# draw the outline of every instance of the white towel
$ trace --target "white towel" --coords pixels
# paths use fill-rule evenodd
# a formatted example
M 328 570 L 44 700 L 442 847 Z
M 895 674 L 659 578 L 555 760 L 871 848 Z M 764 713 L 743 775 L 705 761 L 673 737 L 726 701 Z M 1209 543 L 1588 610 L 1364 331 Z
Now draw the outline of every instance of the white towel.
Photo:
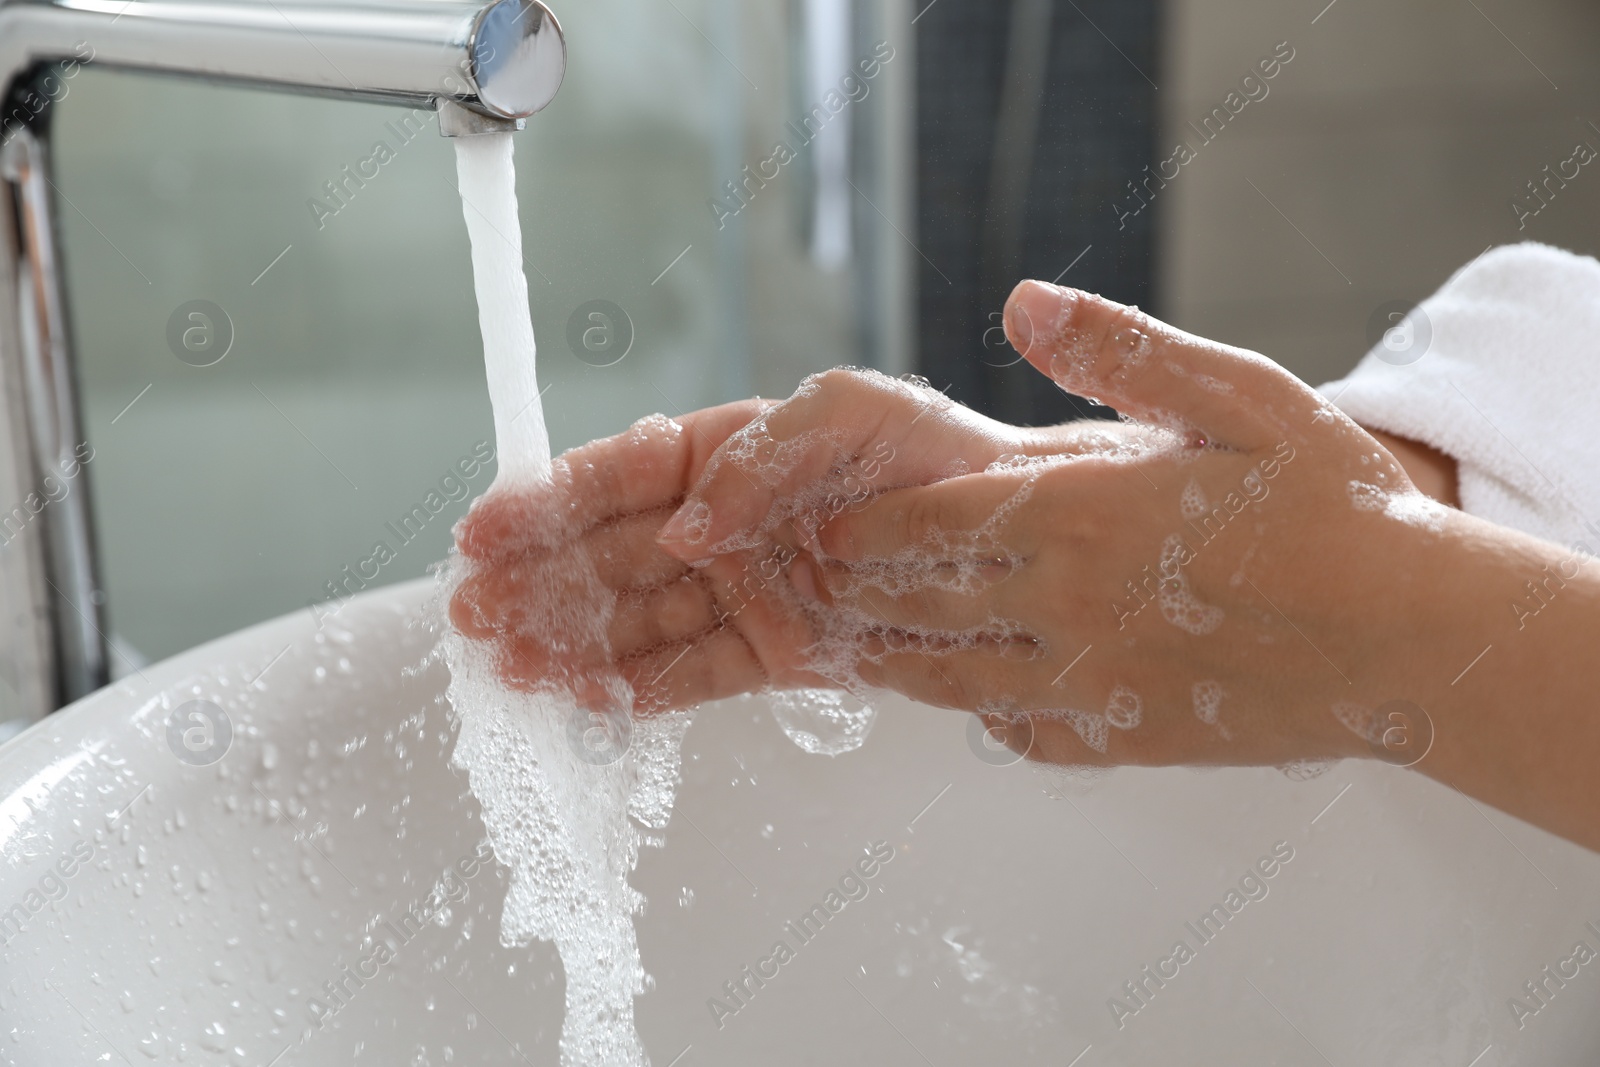
M 1458 461 L 1460 502 L 1467 513 L 1550 540 L 1600 551 L 1600 262 L 1545 245 L 1525 243 L 1493 249 L 1462 268 L 1379 344 L 1343 379 L 1320 387 L 1325 395 L 1361 424 L 1429 444 Z

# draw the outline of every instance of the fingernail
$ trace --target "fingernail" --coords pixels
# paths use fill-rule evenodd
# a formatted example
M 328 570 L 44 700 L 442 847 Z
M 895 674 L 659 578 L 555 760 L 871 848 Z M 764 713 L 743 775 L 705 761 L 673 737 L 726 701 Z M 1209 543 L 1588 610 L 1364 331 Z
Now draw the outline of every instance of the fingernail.
M 1032 280 L 1018 284 L 1010 299 L 1011 319 L 1014 327 L 1026 324 L 1027 336 L 1019 336 L 1019 351 L 1025 351 L 1027 345 L 1034 343 L 1049 344 L 1054 331 L 1058 328 L 1066 313 L 1076 299 L 1075 291 Z
M 664 545 L 686 543 L 688 528 L 687 521 L 681 510 L 673 515 L 658 533 L 656 540 L 658 544 Z
M 689 500 L 678 509 L 658 533 L 656 540 L 662 546 L 700 543 L 709 531 L 711 514 L 709 506 L 702 501 Z
M 1012 301 L 1007 318 L 1008 339 L 1019 352 L 1025 354 L 1031 347 L 1033 339 L 1033 330 L 1030 315 L 1027 308 L 1018 300 Z

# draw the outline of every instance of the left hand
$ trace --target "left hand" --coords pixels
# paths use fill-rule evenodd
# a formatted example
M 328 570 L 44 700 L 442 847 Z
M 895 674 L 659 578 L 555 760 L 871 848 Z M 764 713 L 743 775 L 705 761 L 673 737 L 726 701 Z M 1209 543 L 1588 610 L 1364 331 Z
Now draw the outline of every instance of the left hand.
M 1125 449 L 1082 454 L 1042 465 L 1006 464 L 932 484 L 891 490 L 821 527 L 811 561 L 797 564 L 791 580 L 824 614 L 854 620 L 859 677 L 936 705 L 1024 718 L 1033 726 L 1029 755 L 1057 762 L 1279 764 L 1365 753 L 1376 707 L 1407 692 L 1396 647 L 1422 620 L 1411 590 L 1440 566 L 1429 551 L 1450 513 L 1420 496 L 1392 454 L 1303 383 L 1259 355 L 1197 338 L 1098 297 L 1028 281 L 1013 294 L 1007 310 L 1008 336 L 1033 365 L 1076 394 L 1096 397 L 1147 424 L 1168 428 L 1167 445 L 1152 448 L 1148 429 Z M 727 500 L 695 495 L 683 507 L 709 506 L 714 515 L 735 510 Z M 718 493 L 743 492 L 729 482 Z

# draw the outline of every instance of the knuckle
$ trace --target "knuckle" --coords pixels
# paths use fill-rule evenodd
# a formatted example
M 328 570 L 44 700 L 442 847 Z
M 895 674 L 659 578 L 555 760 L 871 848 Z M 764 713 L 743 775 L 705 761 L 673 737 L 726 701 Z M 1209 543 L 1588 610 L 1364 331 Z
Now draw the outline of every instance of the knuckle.
M 1103 319 L 1107 302 L 1099 295 L 1075 289 L 1070 298 L 1066 299 L 1053 332 L 1056 341 L 1059 346 L 1068 346 L 1092 339 L 1096 334 L 1097 324 Z
M 1098 342 L 1099 361 L 1105 374 L 1136 368 L 1142 361 L 1143 354 L 1148 347 L 1150 328 L 1148 318 L 1141 310 L 1107 302 L 1104 330 Z
M 903 539 L 907 545 L 921 545 L 937 537 L 944 528 L 947 509 L 941 496 L 934 493 L 921 493 L 912 497 L 901 510 L 899 514 Z
M 930 593 L 926 590 L 915 590 L 901 598 L 900 608 L 907 622 L 919 626 L 927 626 L 937 622 L 935 606 Z
M 1147 350 L 1152 332 L 1152 320 L 1137 308 L 1116 303 L 1096 294 L 1079 292 L 1064 311 L 1060 322 L 1058 348 L 1061 356 L 1066 358 L 1072 375 L 1086 374 L 1095 379 L 1103 379 L 1121 370 L 1127 370 L 1138 364 Z

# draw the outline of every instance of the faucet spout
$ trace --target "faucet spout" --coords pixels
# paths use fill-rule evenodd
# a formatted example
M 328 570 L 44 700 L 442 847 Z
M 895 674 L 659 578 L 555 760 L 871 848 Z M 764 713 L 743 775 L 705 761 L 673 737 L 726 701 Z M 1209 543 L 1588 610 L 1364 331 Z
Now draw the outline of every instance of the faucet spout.
M 522 118 L 502 118 L 486 114 L 482 111 L 448 98 L 442 98 L 437 102 L 439 130 L 442 136 L 453 138 L 487 133 L 519 131 L 525 128 L 526 120 Z
M 87 488 L 35 508 L 50 478 L 83 442 L 73 370 L 64 285 L 58 262 L 49 132 L 62 74 L 83 63 L 440 110 L 440 130 L 448 136 L 514 129 L 551 102 L 565 75 L 564 32 L 542 0 L 0 0 L 0 606 L 0 738 L 109 682 L 109 648 Z
M 0 0 L 0 82 L 10 91 L 24 71 L 50 62 L 86 60 L 105 65 L 172 73 L 322 94 L 381 99 L 418 107 L 446 97 L 493 117 L 513 119 L 532 115 L 552 101 L 565 73 L 564 35 L 553 13 L 539 0 L 409 0 L 387 3 L 341 0 L 326 4 L 303 0 L 56 0 L 45 3 Z

